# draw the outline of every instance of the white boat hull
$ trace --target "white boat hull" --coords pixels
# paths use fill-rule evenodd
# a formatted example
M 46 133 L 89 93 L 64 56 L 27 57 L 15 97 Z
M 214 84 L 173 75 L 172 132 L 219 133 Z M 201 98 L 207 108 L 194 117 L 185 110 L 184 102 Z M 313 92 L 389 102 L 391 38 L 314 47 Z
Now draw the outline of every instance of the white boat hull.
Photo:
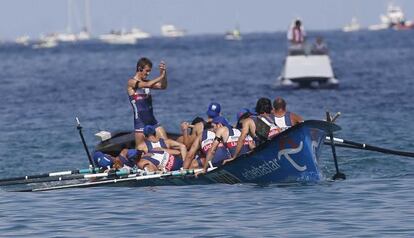
M 333 87 L 338 86 L 339 83 L 337 79 L 335 78 L 330 59 L 328 55 L 290 55 L 286 58 L 284 67 L 281 74 L 279 78 L 279 84 L 283 86 L 290 86 L 313 87 L 317 87 L 326 86 Z

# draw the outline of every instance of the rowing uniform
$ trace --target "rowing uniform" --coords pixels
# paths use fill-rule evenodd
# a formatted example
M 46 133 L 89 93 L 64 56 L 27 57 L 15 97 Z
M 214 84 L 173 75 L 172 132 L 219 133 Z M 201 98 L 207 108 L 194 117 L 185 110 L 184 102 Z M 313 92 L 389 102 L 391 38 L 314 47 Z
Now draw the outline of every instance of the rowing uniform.
M 214 167 L 220 166 L 224 160 L 231 158 L 231 155 L 228 149 L 224 145 L 221 141 L 217 147 L 216 152 L 211 160 Z M 201 145 L 201 151 L 205 154 L 203 155 L 207 156 L 208 152 L 212 146 L 213 143 L 216 136 L 215 133 L 209 130 L 204 130 L 202 134 Z
M 235 154 L 236 149 L 239 138 L 241 134 L 240 130 L 227 126 L 229 133 L 229 135 L 228 140 L 224 143 L 226 143 L 226 146 L 232 156 Z M 243 143 L 243 145 L 241 149 L 240 154 L 244 154 L 250 151 L 249 143 L 254 140 L 248 134 Z
M 274 116 L 274 120 L 276 125 L 283 131 L 291 127 L 292 125 L 291 117 L 291 113 L 290 112 L 286 112 L 284 116 L 280 117 Z
M 157 141 L 159 142 L 152 142 L 148 140 L 144 140 L 145 143 L 147 147 L 149 153 L 153 153 L 151 152 L 155 149 L 153 148 L 167 148 L 167 146 L 163 138 L 161 138 Z
M 181 157 L 172 155 L 165 151 L 156 150 L 156 148 L 163 148 L 167 149 L 167 146 L 164 140 L 165 139 L 160 138 L 158 142 L 153 142 L 146 140 L 145 139 L 145 143 L 148 149 L 148 153 L 151 153 L 151 156 L 145 156 L 141 158 L 147 160 L 148 160 L 161 170 L 171 171 L 175 170 L 179 170 L 183 165 L 183 160 Z
M 183 165 L 183 160 L 179 157 L 172 155 L 165 151 L 150 151 L 151 155 L 149 156 L 144 156 L 141 158 L 149 161 L 154 164 L 157 168 L 163 171 L 170 171 L 179 170 Z
M 133 95 L 129 95 L 129 99 L 133 109 L 134 117 L 134 127 L 136 132 L 142 132 L 145 125 L 159 126 L 158 122 L 153 114 L 152 99 L 149 88 L 137 88 Z
M 126 157 L 122 156 L 121 154 L 118 156 L 123 165 L 126 166 L 131 167 L 131 168 L 135 166 L 137 161 L 138 161 L 142 153 L 141 151 L 134 149 L 128 149 L 128 151 Z
M 278 126 L 275 122 L 273 118 L 271 117 L 264 116 L 258 115 L 256 119 L 256 120 L 260 120 L 265 123 L 265 124 L 269 126 L 270 129 L 269 130 L 267 137 L 267 139 L 271 139 L 281 132 L 280 128 Z

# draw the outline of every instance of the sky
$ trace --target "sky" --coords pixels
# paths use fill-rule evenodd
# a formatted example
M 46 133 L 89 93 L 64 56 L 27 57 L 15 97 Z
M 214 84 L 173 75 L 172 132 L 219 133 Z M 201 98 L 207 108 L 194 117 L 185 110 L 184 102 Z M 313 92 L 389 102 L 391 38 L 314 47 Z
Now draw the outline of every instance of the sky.
M 275 0 L 138 0 L 88 0 L 90 5 L 91 33 L 95 36 L 109 32 L 110 30 L 137 27 L 154 35 L 160 35 L 160 28 L 162 24 L 173 24 L 180 28 L 184 29 L 190 34 L 222 34 L 238 25 L 242 33 L 285 31 L 293 19 L 299 17 L 307 30 L 322 30 L 341 29 L 354 15 L 362 26 L 367 26 L 380 23 L 379 15 L 385 13 L 388 3 L 392 2 L 402 7 L 407 19 L 414 20 L 414 0 Z M 0 0 L 0 39 L 13 39 L 19 36 L 26 35 L 35 38 L 42 34 L 54 32 L 65 32 L 67 25 L 68 0 Z M 73 13 L 70 22 L 71 29 L 75 32 L 79 31 L 84 24 L 85 13 L 84 12 L 85 0 L 71 0 Z

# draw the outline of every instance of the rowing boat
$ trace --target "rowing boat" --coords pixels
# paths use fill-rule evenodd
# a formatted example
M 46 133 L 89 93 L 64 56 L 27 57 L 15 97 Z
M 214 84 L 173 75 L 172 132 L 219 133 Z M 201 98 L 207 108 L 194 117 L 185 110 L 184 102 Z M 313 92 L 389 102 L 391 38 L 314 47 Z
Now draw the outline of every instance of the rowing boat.
M 323 177 L 319 167 L 320 152 L 325 138 L 328 133 L 340 130 L 340 127 L 335 124 L 324 121 L 312 120 L 308 120 L 284 131 L 272 139 L 262 144 L 249 153 L 240 156 L 236 159 L 208 173 L 201 179 L 182 179 L 171 181 L 154 181 L 154 185 L 169 185 L 201 183 L 226 183 L 230 184 L 239 183 L 253 183 L 262 184 L 286 182 L 293 182 L 320 181 Z M 95 148 L 105 153 L 114 154 L 118 153 L 121 148 L 126 145 L 133 146 L 133 133 L 120 133 L 111 138 L 101 142 Z
M 95 173 L 91 168 L 90 173 L 79 172 L 75 174 L 71 171 L 38 176 L 26 176 L 25 182 L 21 182 L 21 177 L 16 181 L 9 179 L 0 180 L 0 186 L 19 184 L 29 187 L 19 188 L 18 191 L 42 191 L 59 189 L 104 186 L 143 187 L 144 186 L 199 185 L 218 183 L 232 184 L 241 183 L 267 184 L 272 183 L 307 182 L 318 182 L 324 178 L 320 168 L 320 161 L 321 149 L 325 141 L 326 136 L 341 129 L 335 124 L 330 122 L 314 120 L 308 120 L 282 132 L 271 140 L 261 144 L 249 153 L 242 155 L 220 167 L 209 168 L 206 174 L 196 176 L 197 170 L 185 170 L 155 173 L 150 173 L 140 170 L 132 170 L 127 172 L 105 173 Z M 119 148 L 127 144 L 132 144 L 129 134 L 122 133 L 118 136 L 114 136 L 100 143 L 95 147 L 105 153 L 117 153 Z

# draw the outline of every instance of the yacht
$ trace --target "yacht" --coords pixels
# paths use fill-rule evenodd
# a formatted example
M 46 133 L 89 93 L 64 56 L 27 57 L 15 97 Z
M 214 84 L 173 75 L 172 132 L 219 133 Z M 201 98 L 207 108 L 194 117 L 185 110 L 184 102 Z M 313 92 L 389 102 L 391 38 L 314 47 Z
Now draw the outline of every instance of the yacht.
M 414 23 L 410 21 L 407 21 L 401 7 L 398 6 L 393 4 L 389 4 L 387 9 L 387 13 L 385 15 L 381 15 L 380 17 L 381 23 L 379 24 L 369 26 L 368 30 L 376 30 L 393 29 L 398 30 L 413 29 L 414 27 Z
M 26 35 L 22 36 L 21 36 L 15 39 L 15 43 L 18 44 L 25 46 L 27 46 L 29 43 L 30 37 Z
M 185 31 L 181 29 L 178 29 L 176 26 L 169 24 L 165 25 L 162 25 L 161 28 L 161 32 L 162 36 L 167 37 L 174 38 L 179 37 L 183 37 L 185 35 Z
M 138 28 L 132 28 L 130 32 L 128 33 L 130 34 L 137 39 L 144 39 L 149 38 L 152 36 L 149 33 L 145 32 L 142 30 Z
M 242 40 L 242 37 L 238 28 L 235 29 L 231 31 L 226 32 L 225 37 L 226 40 Z
M 136 44 L 137 42 L 137 38 L 132 34 L 127 33 L 124 31 L 112 31 L 108 34 L 106 34 L 99 36 L 99 38 L 100 40 L 106 43 L 113 44 Z
M 353 17 L 350 24 L 347 25 L 343 27 L 343 31 L 346 32 L 350 32 L 359 31 L 361 28 L 360 24 L 358 22 L 356 17 Z

